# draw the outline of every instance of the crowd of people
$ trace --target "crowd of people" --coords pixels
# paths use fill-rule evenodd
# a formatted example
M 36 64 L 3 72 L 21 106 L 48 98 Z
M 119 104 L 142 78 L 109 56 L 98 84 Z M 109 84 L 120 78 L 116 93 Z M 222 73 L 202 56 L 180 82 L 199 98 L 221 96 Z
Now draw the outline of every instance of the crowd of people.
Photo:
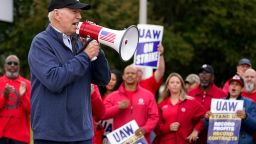
M 237 116 L 242 120 L 238 143 L 252 144 L 256 142 L 256 73 L 249 59 L 243 58 L 238 62 L 236 74 L 226 82 L 222 89 L 214 83 L 215 74 L 213 66 L 204 64 L 194 73 L 188 75 L 185 79 L 178 73 L 173 72 L 164 80 L 166 66 L 164 60 L 164 48 L 162 44 L 158 44 L 159 64 L 157 68 L 149 78 L 143 79 L 143 71 L 133 64 L 127 65 L 123 71 L 114 69 L 110 70 L 108 62 L 103 51 L 96 40 L 89 42 L 85 45 L 82 39 L 75 35 L 78 23 L 82 18 L 80 11 L 92 8 L 89 4 L 81 3 L 75 0 L 51 0 L 48 9 L 49 25 L 45 30 L 34 37 L 28 55 L 28 61 L 31 74 L 30 81 L 20 76 L 20 61 L 16 54 L 7 56 L 4 62 L 4 73 L 0 80 L 0 144 L 28 144 L 32 138 L 34 144 L 107 144 L 106 133 L 114 130 L 135 119 L 139 127 L 135 133 L 139 135 L 144 135 L 148 143 L 165 144 L 185 144 L 194 143 L 203 144 L 207 143 L 208 122 L 211 115 L 211 99 L 244 100 L 243 109 L 236 112 Z M 161 102 L 157 99 L 156 95 L 161 85 L 165 88 L 160 93 Z M 109 122 L 109 128 L 103 123 Z
M 199 69 L 198 74 L 189 74 L 184 80 L 179 73 L 170 73 L 164 84 L 164 89 L 161 93 L 161 101 L 158 103 L 155 96 L 156 92 L 151 90 L 150 85 L 154 85 L 158 91 L 163 80 L 164 68 L 156 69 L 149 79 L 148 86 L 139 84 L 146 80 L 141 80 L 141 69 L 133 65 L 129 65 L 124 69 L 123 73 L 118 70 L 110 70 L 110 81 L 104 86 L 100 86 L 90 83 L 89 90 L 90 93 L 88 99 L 91 107 L 86 109 L 91 111 L 92 116 L 90 122 L 92 125 L 90 143 L 96 144 L 109 143 L 105 139 L 105 130 L 102 121 L 112 118 L 111 131 L 116 129 L 134 119 L 139 125 L 139 133 L 143 134 L 149 143 L 172 143 L 176 144 L 191 143 L 197 143 L 202 144 L 207 143 L 207 129 L 208 123 L 203 123 L 208 121 L 210 114 L 211 99 L 215 98 L 220 99 L 244 100 L 244 109 L 237 111 L 237 114 L 242 120 L 239 143 L 254 143 L 253 136 L 256 132 L 256 106 L 255 102 L 256 84 L 256 72 L 253 68 L 249 67 L 241 75 L 235 74 L 228 82 L 229 87 L 227 96 L 222 89 L 217 87 L 214 83 L 214 70 L 212 66 L 208 64 L 203 64 Z M 32 124 L 34 143 L 44 143 L 67 142 L 64 137 L 69 138 L 65 133 L 70 133 L 62 128 L 62 133 L 55 131 L 62 126 L 66 125 L 61 122 L 53 121 L 45 123 L 52 126 L 45 126 L 44 129 L 40 128 L 39 132 L 45 134 L 52 131 L 56 138 L 41 138 L 37 139 L 37 136 L 45 136 L 41 134 L 37 135 L 37 129 L 46 119 L 50 120 L 49 115 L 53 113 L 57 114 L 51 118 L 59 118 L 66 121 L 64 115 L 72 111 L 67 109 L 70 104 L 66 104 L 68 98 L 70 103 L 75 96 L 71 98 L 66 97 L 63 103 L 60 96 L 56 97 L 56 94 L 60 95 L 62 90 L 54 92 L 49 101 L 42 98 L 49 94 L 43 91 L 40 100 L 35 101 L 32 97 L 33 88 L 31 89 L 30 81 L 24 78 L 19 74 L 20 64 L 19 58 L 15 55 L 10 55 L 5 58 L 4 65 L 5 74 L 0 78 L 0 91 L 2 94 L 0 98 L 0 144 L 24 144 L 29 143 L 31 137 L 30 128 L 30 124 Z M 36 114 L 40 114 L 39 118 L 31 115 L 30 110 L 36 111 Z M 159 53 L 163 53 L 163 46 L 159 44 Z M 42 104 L 36 101 L 44 101 L 43 108 L 39 108 Z M 41 109 L 45 109 L 47 114 L 42 115 Z M 36 120 L 36 124 L 33 128 L 33 116 Z M 74 141 L 78 143 L 85 143 L 79 140 Z M 55 129 L 52 125 L 59 125 Z M 34 85 L 40 85 L 35 82 Z M 64 106 L 60 108 L 59 104 Z M 155 133 L 152 139 L 152 133 Z M 48 88 L 43 85 L 44 89 Z M 75 105 L 79 104 L 76 101 Z M 35 103 L 34 108 L 32 103 Z M 35 95 L 38 96 L 39 92 Z

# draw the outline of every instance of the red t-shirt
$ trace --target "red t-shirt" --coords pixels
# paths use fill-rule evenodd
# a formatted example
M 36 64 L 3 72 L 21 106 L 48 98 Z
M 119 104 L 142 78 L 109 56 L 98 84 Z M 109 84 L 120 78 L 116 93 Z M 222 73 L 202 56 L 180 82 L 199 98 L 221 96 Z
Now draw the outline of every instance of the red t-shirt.
M 139 83 L 140 86 L 148 90 L 154 94 L 154 96 L 161 85 L 162 81 L 162 79 L 158 82 L 156 81 L 154 76 L 155 74 L 154 72 L 153 75 L 150 77 L 144 80 L 141 80 Z
M 213 84 L 209 90 L 205 91 L 200 88 L 200 86 L 199 86 L 196 88 L 188 92 L 188 96 L 189 95 L 195 98 L 198 102 L 202 104 L 204 108 L 208 111 L 210 110 L 211 102 L 212 98 L 225 98 L 223 97 L 227 96 L 223 91 L 214 84 Z
M 249 98 L 255 102 L 256 102 L 256 91 L 252 93 L 250 93 L 243 91 L 241 95 L 246 97 Z
M 19 75 L 17 79 L 13 80 L 8 79 L 5 75 L 0 78 L 0 137 L 4 137 L 8 138 L 27 143 L 29 143 L 30 139 L 30 98 L 31 86 L 29 81 Z M 5 99 L 3 93 L 4 90 L 7 83 L 15 88 L 15 92 L 11 92 L 9 95 L 9 99 Z M 20 96 L 19 91 L 19 89 L 22 81 L 26 84 L 26 91 L 24 95 Z

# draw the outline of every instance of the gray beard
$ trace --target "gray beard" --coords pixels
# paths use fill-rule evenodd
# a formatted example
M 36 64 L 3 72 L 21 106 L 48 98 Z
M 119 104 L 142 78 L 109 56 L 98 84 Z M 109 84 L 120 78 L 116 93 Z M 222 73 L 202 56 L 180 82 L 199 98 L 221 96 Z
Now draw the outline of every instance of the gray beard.
M 8 71 L 6 71 L 5 74 L 8 78 L 12 79 L 16 79 L 18 77 L 19 73 L 19 71 L 12 73 Z
M 254 84 L 245 84 L 245 91 L 248 92 L 252 92 L 254 89 Z

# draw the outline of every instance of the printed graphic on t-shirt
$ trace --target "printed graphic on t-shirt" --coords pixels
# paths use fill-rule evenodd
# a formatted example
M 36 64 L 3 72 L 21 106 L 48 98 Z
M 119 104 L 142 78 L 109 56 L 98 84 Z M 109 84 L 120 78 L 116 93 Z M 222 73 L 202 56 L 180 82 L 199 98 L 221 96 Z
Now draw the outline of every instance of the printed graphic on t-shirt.
M 19 94 L 15 89 L 15 91 L 10 93 L 8 99 L 7 99 L 5 104 L 4 107 L 8 109 L 14 109 L 18 107 L 20 103 L 20 98 Z

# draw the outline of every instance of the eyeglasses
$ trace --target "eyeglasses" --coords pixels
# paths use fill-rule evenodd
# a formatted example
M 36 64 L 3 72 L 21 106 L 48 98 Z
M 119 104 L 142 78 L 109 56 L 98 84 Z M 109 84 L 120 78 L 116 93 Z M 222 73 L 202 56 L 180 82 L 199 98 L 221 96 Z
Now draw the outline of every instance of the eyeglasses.
M 12 65 L 12 64 L 16 66 L 19 64 L 18 62 L 10 61 L 5 64 Z

